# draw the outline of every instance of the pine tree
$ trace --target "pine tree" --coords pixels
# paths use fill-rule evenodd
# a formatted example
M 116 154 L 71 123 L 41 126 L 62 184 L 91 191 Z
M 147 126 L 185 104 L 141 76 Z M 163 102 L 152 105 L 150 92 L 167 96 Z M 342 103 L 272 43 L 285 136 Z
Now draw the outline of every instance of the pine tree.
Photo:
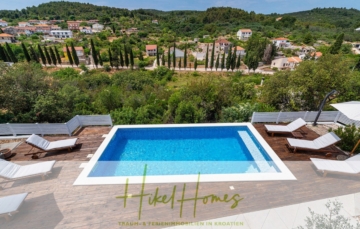
M 180 71 L 181 66 L 181 56 L 178 64 L 178 65 Z
M 124 66 L 124 60 L 123 55 L 120 48 L 119 47 L 119 52 L 120 64 L 123 69 Z
M 73 58 L 72 57 L 69 49 L 66 43 L 66 50 L 70 65 L 72 65 L 73 67 L 74 61 L 73 63 Z
M 27 61 L 28 62 L 32 61 L 31 60 L 30 56 L 26 47 L 22 41 L 21 44 L 25 58 Z
M 91 39 L 91 52 L 94 63 L 97 69 L 98 65 L 99 61 L 98 62 L 98 57 L 96 49 L 94 45 L 93 39 Z
M 49 53 L 46 47 L 44 45 L 44 51 L 46 59 L 48 64 L 51 65 L 52 63 L 52 61 Z
M 108 51 L 109 57 L 110 65 L 113 69 L 113 63 L 112 54 L 110 49 L 109 47 Z
M 241 56 L 239 53 L 236 64 L 236 69 L 239 70 L 241 63 Z
M 208 57 L 209 45 L 207 45 L 206 55 L 205 60 L 205 70 L 207 70 L 208 66 L 208 60 L 209 62 Z
M 61 66 L 62 62 L 58 49 L 55 47 L 54 46 L 54 51 L 56 55 L 57 61 Z
M 343 41 L 344 37 L 344 33 L 343 33 L 339 35 L 338 35 L 336 40 L 334 44 L 330 46 L 329 50 L 330 54 L 338 54 L 341 48 Z
M 211 56 L 210 63 L 210 70 L 211 68 L 211 71 L 214 66 L 214 62 L 215 48 L 215 40 L 213 43 Z
M 56 66 L 57 65 L 57 61 L 56 56 L 52 48 L 53 47 L 49 47 L 50 56 L 53 64 Z
M 79 59 L 77 55 L 76 50 L 72 41 L 71 44 L 72 54 L 73 60 L 76 66 L 80 65 L 79 64 Z
M 3 60 L 4 62 L 8 62 L 7 59 L 6 55 L 2 46 L 1 45 L 0 43 L 0 60 Z
M 232 56 L 232 47 L 231 44 L 228 51 L 228 55 L 226 61 L 226 66 L 227 72 L 230 68 L 231 66 L 231 62 L 232 58 L 231 60 Z
M 174 41 L 173 50 L 172 56 L 173 60 L 173 67 L 175 70 L 176 62 L 176 53 L 175 52 L 176 46 Z
M 130 61 L 131 69 L 133 69 L 134 65 L 134 58 L 132 49 L 130 46 Z
M 99 65 L 102 66 L 103 66 L 103 62 L 101 57 L 101 53 L 99 51 L 98 57 Z
M 46 58 L 42 50 L 40 45 L 38 43 L 38 49 L 40 56 L 41 59 L 43 64 L 46 66 L 47 62 L 46 63 Z
M 171 66 L 171 61 L 170 50 L 170 46 L 168 47 L 168 51 L 167 58 L 168 56 L 167 63 L 169 70 Z
M 10 58 L 13 63 L 17 63 L 18 61 L 16 57 L 8 43 L 7 42 L 5 43 L 6 49 L 6 50 Z
M 158 68 L 160 66 L 160 62 L 159 57 L 158 46 L 156 49 L 156 62 Z
M 129 63 L 129 59 L 127 49 L 127 48 L 124 44 L 124 49 L 125 61 L 125 65 L 128 69 Z
M 194 68 L 195 72 L 197 68 L 197 59 L 195 57 Z
M 215 65 L 216 72 L 219 67 L 219 55 L 221 54 L 218 54 L 217 57 Z
M 222 72 L 225 67 L 225 52 L 224 50 L 221 61 L 221 66 L 220 67 Z
M 187 64 L 187 44 L 185 44 L 184 58 L 184 67 L 186 70 Z

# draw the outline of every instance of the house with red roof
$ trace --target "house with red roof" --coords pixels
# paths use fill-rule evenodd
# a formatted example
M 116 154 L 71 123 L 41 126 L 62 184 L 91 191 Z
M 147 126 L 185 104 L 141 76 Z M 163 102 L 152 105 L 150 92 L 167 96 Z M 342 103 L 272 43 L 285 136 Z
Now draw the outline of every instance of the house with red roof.
M 0 20 L 0 27 L 7 27 L 8 25 L 8 23 L 7 22 L 2 20 L 1 18 Z
M 155 56 L 157 51 L 157 45 L 146 45 L 146 54 L 149 56 Z
M 299 57 L 294 56 L 292 57 L 286 57 L 282 58 L 274 59 L 271 64 L 271 68 L 276 68 L 280 70 L 281 69 L 290 69 L 292 70 L 296 68 L 302 61 L 303 60 Z
M 278 38 L 276 38 L 272 41 L 274 45 L 278 48 L 287 47 L 291 45 L 288 38 L 280 37 Z
M 235 51 L 237 56 L 240 55 L 241 56 L 245 56 L 246 54 L 245 49 L 244 48 L 240 46 L 237 46 L 235 47 L 231 50 Z
M 250 38 L 252 34 L 252 30 L 250 29 L 241 29 L 237 32 L 237 36 L 239 40 L 246 40 Z
M 232 43 L 225 39 L 217 39 L 219 40 L 215 41 L 215 51 L 217 46 L 220 48 L 220 52 L 222 50 L 226 51 L 224 52 L 227 53 L 230 45 Z
M 14 35 L 7 34 L 5 33 L 1 33 L 0 36 L 0 43 L 15 43 L 16 41 L 16 39 Z

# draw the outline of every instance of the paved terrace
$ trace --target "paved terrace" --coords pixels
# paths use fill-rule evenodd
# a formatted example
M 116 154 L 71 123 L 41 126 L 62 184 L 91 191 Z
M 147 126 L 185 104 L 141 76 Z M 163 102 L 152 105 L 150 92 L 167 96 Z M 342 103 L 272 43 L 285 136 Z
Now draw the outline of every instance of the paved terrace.
M 360 176 L 334 175 L 330 174 L 324 178 L 317 172 L 309 161 L 310 157 L 326 158 L 323 154 L 313 155 L 307 152 L 291 154 L 285 145 L 285 136 L 268 137 L 262 124 L 255 124 L 256 128 L 293 173 L 298 180 L 294 181 L 232 182 L 200 183 L 198 195 L 203 196 L 214 194 L 222 198 L 226 194 L 232 195 L 239 194 L 244 198 L 235 209 L 230 209 L 231 203 L 209 203 L 205 205 L 199 200 L 196 209 L 196 215 L 194 219 L 194 202 L 184 202 L 182 218 L 180 218 L 180 203 L 175 202 L 173 210 L 169 204 L 158 204 L 154 207 L 149 205 L 146 198 L 142 206 L 141 220 L 138 219 L 140 202 L 138 198 L 128 199 L 126 208 L 124 208 L 124 201 L 114 197 L 124 195 L 125 185 L 77 186 L 72 185 L 80 173 L 79 165 L 89 160 L 87 155 L 95 152 L 103 140 L 102 135 L 110 131 L 110 127 L 92 127 L 83 129 L 78 135 L 80 145 L 71 153 L 62 152 L 43 155 L 37 160 L 31 160 L 31 156 L 22 156 L 31 149 L 24 143 L 15 150 L 16 155 L 10 159 L 20 164 L 48 160 L 57 160 L 52 174 L 43 182 L 40 177 L 36 177 L 1 184 L 5 189 L 0 191 L 0 197 L 18 193 L 30 192 L 19 212 L 10 221 L 0 218 L 0 228 L 119 228 L 119 222 L 131 223 L 166 222 L 194 222 L 229 216 L 266 209 L 360 192 Z M 181 199 L 183 184 L 146 184 L 144 193 L 154 193 L 159 187 L 159 194 L 171 195 L 174 185 L 178 185 L 175 194 L 175 200 Z M 185 198 L 191 198 L 195 197 L 196 183 L 186 183 Z M 142 184 L 138 185 L 129 185 L 128 192 L 134 195 L 140 193 Z M 319 136 L 313 131 L 304 127 L 305 139 L 313 139 Z M 162 228 L 166 226 L 126 226 L 122 225 L 121 228 Z M 52 140 L 62 139 L 67 137 L 51 137 L 45 139 Z M 233 186 L 234 190 L 230 190 L 229 186 Z

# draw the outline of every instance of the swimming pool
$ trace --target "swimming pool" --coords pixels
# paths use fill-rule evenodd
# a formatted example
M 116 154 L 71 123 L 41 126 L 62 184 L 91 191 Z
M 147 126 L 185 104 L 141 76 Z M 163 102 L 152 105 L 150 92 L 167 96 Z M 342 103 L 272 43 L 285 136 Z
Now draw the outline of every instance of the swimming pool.
M 264 180 L 289 180 L 296 179 L 251 124 L 247 123 L 230 124 L 199 124 L 177 125 L 150 125 L 128 126 L 115 126 L 111 131 L 76 181 L 74 185 L 89 184 L 123 184 L 129 177 L 129 183 L 141 183 L 146 164 L 146 183 L 182 182 L 196 182 L 199 173 L 202 181 L 212 182 L 217 181 Z

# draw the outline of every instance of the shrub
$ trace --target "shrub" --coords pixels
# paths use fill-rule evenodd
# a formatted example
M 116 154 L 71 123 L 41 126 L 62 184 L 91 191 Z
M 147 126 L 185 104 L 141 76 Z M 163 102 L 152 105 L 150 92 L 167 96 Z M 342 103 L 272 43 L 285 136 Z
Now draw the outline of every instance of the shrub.
M 338 145 L 339 145 L 340 148 L 345 151 L 351 151 L 360 139 L 360 128 L 357 128 L 354 124 L 343 127 L 339 127 L 338 129 L 334 130 L 330 128 L 329 131 L 329 132 L 333 131 L 341 140 Z M 355 153 L 359 153 L 360 151 L 360 147 L 358 147 L 355 152 Z
M 85 72 L 89 71 L 88 70 L 88 69 L 84 63 L 81 63 L 80 65 L 80 69 L 84 71 Z
M 111 70 L 111 68 L 109 64 L 104 64 L 103 67 L 106 72 L 110 72 Z

